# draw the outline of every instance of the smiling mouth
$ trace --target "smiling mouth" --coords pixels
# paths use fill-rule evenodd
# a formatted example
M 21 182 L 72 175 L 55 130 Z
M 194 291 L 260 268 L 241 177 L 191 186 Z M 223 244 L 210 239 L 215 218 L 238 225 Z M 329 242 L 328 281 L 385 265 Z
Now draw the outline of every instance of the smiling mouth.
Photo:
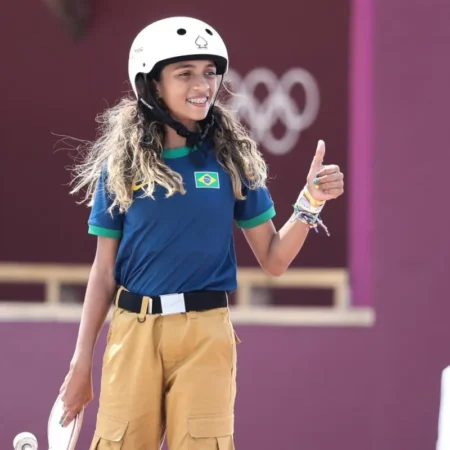
M 209 97 L 199 97 L 197 98 L 193 98 L 187 99 L 187 102 L 196 105 L 203 105 L 207 103 L 209 99 Z

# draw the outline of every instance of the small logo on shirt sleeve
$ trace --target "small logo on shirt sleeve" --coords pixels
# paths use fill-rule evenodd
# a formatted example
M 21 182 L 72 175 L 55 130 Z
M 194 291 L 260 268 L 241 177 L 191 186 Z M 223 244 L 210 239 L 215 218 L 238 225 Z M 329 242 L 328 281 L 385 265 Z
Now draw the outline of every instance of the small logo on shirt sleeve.
M 194 172 L 195 176 L 195 182 L 196 188 L 211 188 L 220 189 L 219 176 L 218 172 Z

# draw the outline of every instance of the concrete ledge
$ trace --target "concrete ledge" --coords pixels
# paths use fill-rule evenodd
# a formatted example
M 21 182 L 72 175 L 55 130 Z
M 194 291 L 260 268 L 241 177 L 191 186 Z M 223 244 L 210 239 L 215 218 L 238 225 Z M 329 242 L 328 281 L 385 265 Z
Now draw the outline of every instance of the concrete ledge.
M 374 326 L 375 321 L 375 311 L 371 308 L 364 307 L 343 309 L 322 307 L 318 308 L 288 307 L 253 307 L 230 307 L 230 313 L 234 324 L 254 325 L 287 326 L 366 327 Z M 47 304 L 37 303 L 0 302 L 0 322 L 61 322 L 78 323 L 81 317 L 82 305 Z
M 233 322 L 237 324 L 245 324 L 281 326 L 318 326 L 369 327 L 374 325 L 375 321 L 375 312 L 372 308 L 364 307 L 350 307 L 347 309 L 319 307 L 321 308 L 307 307 L 252 307 L 250 308 L 238 308 L 230 309 Z

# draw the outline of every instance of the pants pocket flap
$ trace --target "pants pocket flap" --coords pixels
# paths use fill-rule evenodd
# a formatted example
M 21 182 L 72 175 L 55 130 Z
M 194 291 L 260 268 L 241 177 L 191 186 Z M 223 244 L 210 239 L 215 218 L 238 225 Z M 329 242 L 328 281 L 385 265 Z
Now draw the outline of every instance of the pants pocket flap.
M 128 421 L 98 413 L 98 417 L 96 433 L 100 438 L 113 442 L 119 442 L 123 439 L 128 426 Z
M 227 414 L 229 415 L 210 417 L 192 417 L 188 419 L 188 430 L 192 438 L 208 438 L 224 436 L 231 436 L 234 432 L 234 414 Z

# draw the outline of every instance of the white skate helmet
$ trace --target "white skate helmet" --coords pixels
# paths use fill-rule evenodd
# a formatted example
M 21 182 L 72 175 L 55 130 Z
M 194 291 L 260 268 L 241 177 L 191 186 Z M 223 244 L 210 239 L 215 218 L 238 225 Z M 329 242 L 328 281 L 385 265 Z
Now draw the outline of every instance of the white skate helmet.
M 217 31 L 205 22 L 194 18 L 186 17 L 171 17 L 154 22 L 142 30 L 135 38 L 130 49 L 128 70 L 130 83 L 137 98 L 136 78 L 137 74 L 149 74 L 158 70 L 170 63 L 192 59 L 209 59 L 215 61 L 218 76 L 226 74 L 229 65 L 227 49 L 223 40 Z

